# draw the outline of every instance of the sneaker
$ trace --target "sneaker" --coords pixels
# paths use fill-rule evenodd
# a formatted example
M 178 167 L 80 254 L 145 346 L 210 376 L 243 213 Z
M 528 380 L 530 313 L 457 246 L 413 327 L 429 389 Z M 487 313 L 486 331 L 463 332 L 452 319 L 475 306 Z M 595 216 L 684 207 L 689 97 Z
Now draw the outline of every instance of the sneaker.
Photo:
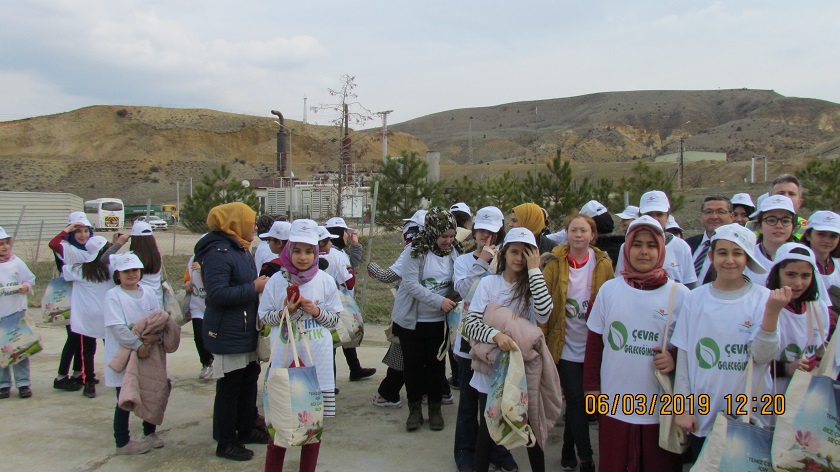
M 151 448 L 150 444 L 145 441 L 133 441 L 133 440 L 124 446 L 116 449 L 116 455 L 137 455 L 147 453 Z
M 202 367 L 199 374 L 199 379 L 206 380 L 212 379 L 213 375 L 213 370 L 212 363 L 211 365 L 207 365 Z
M 441 403 L 445 405 L 449 405 L 454 404 L 455 400 L 453 395 L 450 393 L 451 394 L 443 395 L 441 399 Z
M 511 472 L 518 472 L 518 466 L 512 456 L 508 455 L 503 463 L 493 464 L 496 470 L 496 471 Z
M 10 397 L 10 387 L 2 387 L 4 388 L 0 388 L 0 399 L 5 399 Z
M 591 461 L 581 461 L 580 464 L 580 472 L 595 472 L 596 469 L 593 461 L 589 460 Z
M 459 390 L 459 383 L 457 378 L 453 375 L 454 376 L 450 376 L 447 380 L 451 389 L 458 390 Z
M 30 387 L 28 386 L 21 386 L 23 387 L 19 387 L 19 397 L 22 398 L 28 398 L 32 397 L 32 391 Z
M 575 471 L 578 467 L 578 463 L 574 448 L 568 449 L 564 447 L 561 453 L 561 466 L 562 470 L 567 471 Z
M 89 382 L 84 385 L 84 388 L 83 395 L 88 398 L 95 398 L 96 396 L 95 382 Z
M 355 371 L 351 371 L 349 377 L 350 381 L 357 381 L 366 378 L 370 377 L 376 373 L 376 368 L 361 368 Z
M 246 435 L 239 435 L 240 441 L 244 444 L 267 444 L 271 441 L 271 437 L 269 433 L 265 430 L 260 428 L 254 428 Z
M 84 385 L 85 384 L 85 380 L 83 379 L 82 375 L 77 375 L 79 376 L 73 376 L 69 377 L 72 381 L 80 385 Z M 100 383 L 99 380 L 94 378 L 93 383 L 98 385 Z
M 254 454 L 251 450 L 244 447 L 243 445 L 235 443 L 225 444 L 227 445 L 219 444 L 216 450 L 216 456 L 218 457 L 236 461 L 247 461 L 252 459 Z
M 372 402 L 374 406 L 382 407 L 397 408 L 401 408 L 402 404 L 401 400 L 397 400 L 396 402 L 389 401 L 381 396 L 378 393 L 373 396 Z
M 83 385 L 66 376 L 59 379 L 54 379 L 53 385 L 54 389 L 70 391 L 77 391 L 82 389 Z
M 152 434 L 145 436 L 145 441 L 149 443 L 150 447 L 158 449 L 164 447 L 164 442 L 156 433 L 152 433 Z

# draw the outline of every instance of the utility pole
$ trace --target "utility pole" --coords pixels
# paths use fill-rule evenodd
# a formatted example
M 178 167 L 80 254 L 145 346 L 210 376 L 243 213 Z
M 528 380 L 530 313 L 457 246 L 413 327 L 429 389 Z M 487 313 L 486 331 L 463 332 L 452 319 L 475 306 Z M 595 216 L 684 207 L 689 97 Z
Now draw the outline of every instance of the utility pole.
M 469 133 L 468 140 L 469 160 L 469 164 L 473 164 L 473 148 L 472 125 L 472 121 L 473 117 L 471 115 L 469 118 Z
M 285 121 L 282 113 L 276 110 L 271 110 L 271 114 L 272 114 L 278 117 L 278 123 L 280 127 L 277 133 L 277 163 L 276 161 L 277 170 L 280 174 L 281 179 L 285 177 L 286 171 L 287 145 Z
M 303 101 L 304 106 L 303 109 L 303 124 L 307 124 L 307 98 L 304 94 Z
M 387 156 L 387 115 L 393 112 L 393 110 L 389 110 L 385 111 L 382 111 L 375 113 L 381 116 L 382 120 L 382 144 L 383 142 L 382 154 L 383 164 L 386 160 Z
M 683 146 L 684 138 L 680 137 L 679 158 L 678 172 L 679 176 L 679 190 L 682 191 L 684 187 L 683 185 L 684 177 L 684 148 Z
M 534 176 L 536 179 L 537 173 L 537 149 L 538 151 L 537 143 L 538 137 L 537 124 L 538 108 L 539 107 L 535 106 L 535 110 L 534 121 L 535 128 L 534 151 Z

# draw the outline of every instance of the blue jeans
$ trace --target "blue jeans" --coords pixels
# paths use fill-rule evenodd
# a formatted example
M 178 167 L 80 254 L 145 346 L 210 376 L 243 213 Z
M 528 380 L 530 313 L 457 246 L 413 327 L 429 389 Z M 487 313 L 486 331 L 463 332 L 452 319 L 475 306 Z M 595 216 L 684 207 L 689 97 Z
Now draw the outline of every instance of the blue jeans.
M 0 368 L 0 388 L 10 388 L 12 385 L 12 373 L 14 378 L 14 383 L 17 388 L 26 386 L 30 386 L 30 362 L 29 358 L 27 358 L 11 366 L 4 368 Z

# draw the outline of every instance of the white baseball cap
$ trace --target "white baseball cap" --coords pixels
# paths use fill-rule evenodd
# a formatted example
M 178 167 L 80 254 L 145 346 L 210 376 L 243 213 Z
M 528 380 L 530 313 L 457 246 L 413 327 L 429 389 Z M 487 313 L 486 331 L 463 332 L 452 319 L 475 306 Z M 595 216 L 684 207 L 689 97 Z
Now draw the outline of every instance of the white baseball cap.
M 749 216 L 752 218 L 756 217 L 762 213 L 776 209 L 789 211 L 791 214 L 795 215 L 794 205 L 791 199 L 784 195 L 773 195 L 767 197 L 760 201 L 758 210 Z
M 272 225 L 268 232 L 259 235 L 260 240 L 265 240 L 269 238 L 272 238 L 285 241 L 289 239 L 289 234 L 291 226 L 291 223 L 284 221 L 275 221 Z
M 661 235 L 664 235 L 664 231 L 660 222 L 652 217 L 647 215 L 643 215 L 634 220 L 628 227 L 628 233 L 634 228 L 638 226 L 649 226 Z
M 504 216 L 501 210 L 493 206 L 492 206 L 482 208 L 477 212 L 474 220 L 473 229 L 483 229 L 495 233 L 501 229 L 504 223 Z
M 324 225 L 327 228 L 331 228 L 336 227 L 346 229 L 351 229 L 347 225 L 344 219 L 340 217 L 334 217 L 327 220 Z
M 616 215 L 618 217 L 625 220 L 630 219 L 637 219 L 640 215 L 639 211 L 639 207 L 631 205 L 625 208 L 622 212 Z
M 596 200 L 590 200 L 580 209 L 579 213 L 583 214 L 592 218 L 598 216 L 608 212 L 607 208 Z
M 757 207 L 753 202 L 750 195 L 747 193 L 738 193 L 733 196 L 731 200 L 731 205 L 740 205 L 748 207 L 754 209 Z
M 318 226 L 317 228 L 318 238 L 319 241 L 326 239 L 335 239 L 339 237 L 338 235 L 335 235 L 329 232 L 326 227 L 322 226 Z
M 666 225 L 665 230 L 672 229 L 677 229 L 681 231 L 682 233 L 682 229 L 677 222 L 673 216 L 674 215 L 669 215 L 667 221 Z
M 812 250 L 808 247 L 800 243 L 794 242 L 788 242 L 778 248 L 774 257 L 774 267 L 783 261 L 788 260 L 795 260 L 809 262 L 812 266 L 816 277 L 819 281 L 819 273 L 816 262 L 816 258 Z M 795 249 L 803 250 L 807 252 L 807 255 L 799 254 L 791 251 Z
M 0 227 L 0 240 L 5 239 L 7 239 L 11 237 L 6 232 L 4 228 Z
M 291 223 L 289 238 L 289 242 L 298 242 L 317 246 L 319 239 L 318 226 L 316 222 L 310 219 L 298 219 Z
M 767 272 L 765 268 L 759 263 L 755 256 L 756 236 L 752 231 L 741 225 L 736 223 L 732 223 L 716 228 L 709 241 L 724 240 L 732 242 L 736 244 L 745 252 L 748 257 L 747 267 L 753 272 L 757 274 L 763 274 Z
M 458 202 L 450 207 L 450 211 L 460 211 L 466 213 L 472 217 L 472 214 L 470 209 L 469 206 L 462 202 Z
M 423 229 L 425 225 L 425 217 L 427 213 L 427 210 L 417 210 L 411 217 L 402 220 L 407 223 L 410 222 L 417 226 L 421 229 Z
M 84 212 L 71 212 L 68 217 L 68 225 L 75 223 L 81 223 L 88 227 L 92 227 L 93 226 L 88 219 Z
M 517 227 L 519 228 L 514 228 L 507 232 L 503 242 L 502 247 L 508 244 L 516 242 L 520 242 L 531 245 L 531 246 L 538 247 L 533 233 L 529 229 L 522 227 Z
M 139 258 L 132 252 L 127 252 L 125 253 L 111 256 L 110 261 L 111 265 L 115 271 L 122 271 L 132 269 L 143 269 L 144 267 Z
M 152 228 L 147 222 L 141 221 L 136 221 L 132 226 L 130 233 L 130 236 L 148 236 L 153 234 Z
M 86 242 L 85 247 L 85 253 L 84 262 L 86 263 L 91 262 L 96 259 L 100 251 L 107 243 L 107 239 L 102 236 L 93 236 Z
M 658 190 L 653 190 L 643 194 L 640 200 L 639 210 L 640 214 L 645 214 L 651 212 L 668 212 L 670 209 L 670 203 L 665 193 Z
M 840 215 L 831 211 L 824 211 L 818 211 L 814 213 L 809 217 L 807 227 L 809 229 L 820 231 L 827 231 L 836 233 L 840 233 Z

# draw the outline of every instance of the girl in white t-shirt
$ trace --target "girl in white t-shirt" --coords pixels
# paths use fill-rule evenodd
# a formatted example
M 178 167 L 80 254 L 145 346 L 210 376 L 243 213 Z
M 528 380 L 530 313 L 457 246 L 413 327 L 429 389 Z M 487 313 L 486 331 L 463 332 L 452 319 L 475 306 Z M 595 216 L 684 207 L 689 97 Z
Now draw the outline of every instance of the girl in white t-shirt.
M 840 288 L 840 215 L 830 211 L 817 211 L 808 219 L 808 226 L 803 235 L 802 240 L 803 244 L 810 247 L 814 253 L 822 285 L 826 293 L 832 286 Z M 823 300 L 829 307 L 829 315 L 830 321 L 829 334 L 833 333 L 837 322 L 839 307 L 832 306 L 831 299 Z
M 202 367 L 199 374 L 199 378 L 205 380 L 209 380 L 213 378 L 213 354 L 208 351 L 204 346 L 203 337 L 203 324 L 204 312 L 206 308 L 206 293 L 202 277 L 201 265 L 193 260 L 195 256 L 191 256 L 187 264 L 184 277 L 184 288 L 190 295 L 189 309 L 194 336 L 194 341 Z
M 143 276 L 140 283 L 147 289 L 154 293 L 160 305 L 163 306 L 162 274 L 163 268 L 162 257 L 151 227 L 147 222 L 136 222 L 132 227 L 130 235 L 130 243 L 129 250 L 133 252 L 140 260 L 144 264 L 143 272 Z
M 770 387 L 770 375 L 765 366 L 775 357 L 779 344 L 779 331 L 777 327 L 780 312 L 791 299 L 791 290 L 787 287 L 771 291 L 745 279 L 744 272 L 748 269 L 754 273 L 763 275 L 764 270 L 752 250 L 756 247 L 754 233 L 737 223 L 717 227 L 711 238 L 711 246 L 708 256 L 716 272 L 715 280 L 694 290 L 686 297 L 671 340 L 678 350 L 674 395 L 685 400 L 685 412 L 674 419 L 678 426 L 690 433 L 690 453 L 692 460 L 696 460 L 719 412 L 728 410 L 725 395 L 744 393 L 747 363 L 753 361 L 755 373 L 752 394 L 760 397 Z
M 329 328 L 336 326 L 342 306 L 335 281 L 324 272 L 318 269 L 318 232 L 316 223 L 308 219 L 298 219 L 292 223 L 289 240 L 282 250 L 280 256 L 282 270 L 270 278 L 263 291 L 258 310 L 259 316 L 264 323 L 273 327 L 270 338 L 273 348 L 273 356 L 268 369 L 291 366 L 293 361 L 289 335 L 280 315 L 284 306 L 288 308 L 293 326 L 295 343 L 299 358 L 307 365 L 311 365 L 302 336 L 306 336 L 323 398 L 325 417 L 335 417 L 335 381 L 332 369 L 334 356 Z M 305 444 L 301 449 L 300 470 L 315 471 L 321 442 Z M 265 470 L 282 470 L 286 449 L 269 441 L 267 449 Z M 296 285 L 299 292 L 292 300 L 287 299 L 289 285 Z
M 507 233 L 500 253 L 497 274 L 484 277 L 479 283 L 469 307 L 469 313 L 464 324 L 464 334 L 473 341 L 485 343 L 494 343 L 504 351 L 518 350 L 517 345 L 509 335 L 484 323 L 484 313 L 487 305 L 494 303 L 510 309 L 519 316 L 527 319 L 534 324 L 546 322 L 552 310 L 553 305 L 540 269 L 540 254 L 534 235 L 526 228 L 514 228 Z M 481 414 L 474 464 L 476 472 L 486 472 L 489 467 L 490 452 L 493 442 L 490 436 L 484 414 Z M 490 387 L 490 376 L 475 371 L 469 384 L 479 392 L 479 412 L 484 412 Z M 545 471 L 544 444 L 536 444 L 527 449 L 531 468 L 534 472 Z
M 767 287 L 771 290 L 789 287 L 792 293 L 791 301 L 781 310 L 779 321 L 780 346 L 773 366 L 775 377 L 775 393 L 784 393 L 795 370 L 811 371 L 818 363 L 818 351 L 824 348 L 828 333 L 828 308 L 825 302 L 820 296 L 821 281 L 818 276 L 817 264 L 812 251 L 804 245 L 797 243 L 786 243 L 777 250 L 775 264 L 768 274 Z
M 746 267 L 745 274 L 755 285 L 765 286 L 767 272 L 772 268 L 776 251 L 783 243 L 795 241 L 794 234 L 797 219 L 792 200 L 785 195 L 773 195 L 762 200 L 758 211 L 754 214 L 758 232 L 757 244 L 754 251 L 756 261 L 766 270 L 760 273 L 753 271 L 750 267 Z
M 586 402 L 598 412 L 603 404 L 619 406 L 599 415 L 599 442 L 602 446 L 599 461 L 599 470 L 681 471 L 681 457 L 658 447 L 659 427 L 658 403 L 653 409 L 653 414 L 648 414 L 651 405 L 646 405 L 641 415 L 634 400 L 642 398 L 649 402 L 661 391 L 654 370 L 667 375 L 675 369 L 672 351 L 661 352 L 662 338 L 671 327 L 667 325 L 669 306 L 673 305 L 672 323 L 681 316 L 681 305 L 689 290 L 685 286 L 670 279 L 663 265 L 666 258 L 663 226 L 658 221 L 646 214 L 630 223 L 621 255 L 625 265 L 620 276 L 605 282 L 598 293 L 587 321 L 589 331 L 584 362 L 583 380 Z
M 27 293 L 31 292 L 32 287 L 35 283 L 35 275 L 31 272 L 23 261 L 12 254 L 13 239 L 0 226 L 0 318 L 10 318 L 3 321 L 10 322 L 15 326 L 24 318 L 27 305 Z M 29 398 L 32 394 L 30 383 L 30 366 L 28 357 L 12 365 L 0 369 L 0 399 L 9 398 L 13 378 L 21 398 Z
M 110 257 L 114 281 L 120 285 L 107 291 L 104 304 L 105 348 L 105 384 L 109 387 L 115 387 L 118 400 L 125 372 L 117 372 L 108 365 L 122 347 L 133 350 L 140 359 L 147 358 L 150 354 L 151 345 L 162 342 L 159 334 L 150 334 L 139 337 L 132 332 L 133 325 L 161 309 L 155 294 L 140 284 L 143 266 L 139 258 L 130 252 Z M 129 427 L 130 412 L 121 408 L 118 403 L 115 408 L 113 428 L 118 455 L 130 455 L 143 454 L 153 448 L 163 448 L 163 440 L 156 435 L 156 425 L 143 421 L 144 441 L 131 441 Z

